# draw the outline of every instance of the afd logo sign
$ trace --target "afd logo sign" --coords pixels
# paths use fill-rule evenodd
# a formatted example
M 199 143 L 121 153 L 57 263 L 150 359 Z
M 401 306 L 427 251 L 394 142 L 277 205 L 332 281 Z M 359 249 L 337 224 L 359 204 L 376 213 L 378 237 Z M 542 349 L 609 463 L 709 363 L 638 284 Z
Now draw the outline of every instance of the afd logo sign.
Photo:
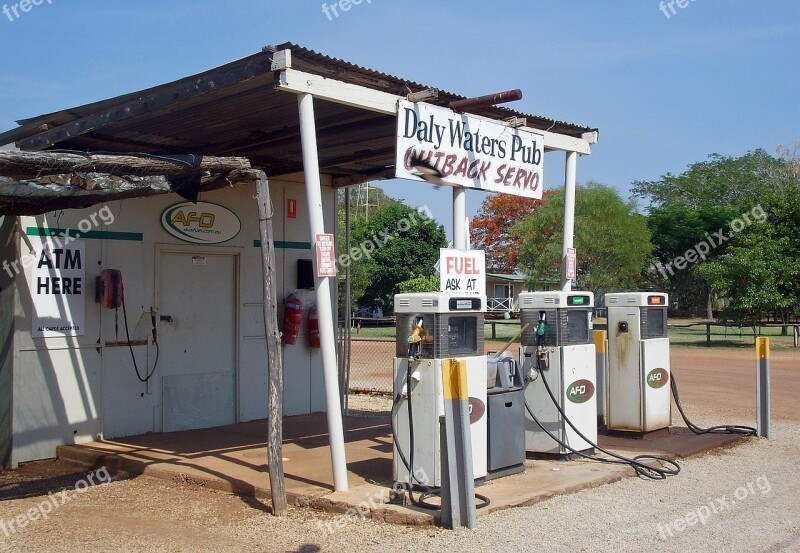
M 206 202 L 199 202 L 195 204 L 191 202 L 183 202 L 169 207 L 162 213 L 161 222 L 164 229 L 173 236 L 183 241 L 198 244 L 216 244 L 228 241 L 237 236 L 241 229 L 241 223 L 239 219 L 233 212 L 222 206 Z
M 568 400 L 578 404 L 587 402 L 594 396 L 595 388 L 594 384 L 589 380 L 583 379 L 574 382 L 567 387 L 566 391 Z
M 650 388 L 658 389 L 666 386 L 669 382 L 670 377 L 668 372 L 663 368 L 656 368 L 649 372 L 646 378 L 647 384 Z

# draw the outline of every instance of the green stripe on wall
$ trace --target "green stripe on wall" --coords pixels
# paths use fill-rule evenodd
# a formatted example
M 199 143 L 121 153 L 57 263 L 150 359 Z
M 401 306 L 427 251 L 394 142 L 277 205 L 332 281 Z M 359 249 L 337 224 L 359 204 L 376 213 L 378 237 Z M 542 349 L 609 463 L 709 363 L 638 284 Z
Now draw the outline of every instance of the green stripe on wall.
M 312 245 L 308 242 L 280 241 L 274 241 L 274 245 L 276 249 L 291 249 L 310 250 Z M 261 240 L 254 240 L 253 245 L 260 248 L 261 246 Z
M 26 236 L 54 237 L 69 236 L 74 238 L 111 240 L 126 241 L 143 241 L 143 234 L 134 232 L 91 231 L 83 232 L 83 233 L 76 229 L 49 228 L 37 227 L 26 227 Z

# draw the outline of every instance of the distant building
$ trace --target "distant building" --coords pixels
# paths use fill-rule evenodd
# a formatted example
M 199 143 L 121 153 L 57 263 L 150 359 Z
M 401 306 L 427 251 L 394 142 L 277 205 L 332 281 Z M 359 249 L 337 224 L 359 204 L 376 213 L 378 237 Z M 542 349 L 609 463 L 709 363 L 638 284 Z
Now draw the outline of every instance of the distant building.
M 521 292 L 530 291 L 546 291 L 557 289 L 560 284 L 556 281 L 542 281 L 533 287 L 525 286 L 525 274 L 519 273 L 507 274 L 487 273 L 486 285 L 487 305 L 487 316 L 492 317 L 503 317 L 508 316 L 514 318 L 518 317 L 519 313 L 518 297 Z

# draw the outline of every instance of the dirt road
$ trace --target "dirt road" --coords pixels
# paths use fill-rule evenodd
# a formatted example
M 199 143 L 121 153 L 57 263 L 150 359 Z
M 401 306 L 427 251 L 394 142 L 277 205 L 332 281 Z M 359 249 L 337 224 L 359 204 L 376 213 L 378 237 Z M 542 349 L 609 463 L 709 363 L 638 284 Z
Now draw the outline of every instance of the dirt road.
M 671 363 L 683 401 L 693 407 L 693 411 L 702 415 L 710 413 L 754 421 L 756 394 L 756 365 L 754 349 L 707 349 L 703 348 L 683 349 L 672 348 L 671 353 Z M 392 360 L 395 346 L 393 341 L 359 341 L 354 343 L 351 373 L 351 387 L 364 390 L 391 392 L 392 384 Z M 800 415 L 800 351 L 783 350 L 772 353 L 771 364 L 773 417 L 777 420 L 797 420 Z M 498 351 L 506 344 L 499 342 L 486 342 L 486 351 Z M 510 349 L 517 356 L 516 345 Z

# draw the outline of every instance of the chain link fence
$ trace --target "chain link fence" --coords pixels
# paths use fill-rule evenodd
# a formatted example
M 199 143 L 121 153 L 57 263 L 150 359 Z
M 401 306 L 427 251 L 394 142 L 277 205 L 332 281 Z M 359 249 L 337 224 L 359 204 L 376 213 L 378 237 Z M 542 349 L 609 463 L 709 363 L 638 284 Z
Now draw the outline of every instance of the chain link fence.
M 354 337 L 351 341 L 351 353 L 349 383 L 350 392 L 391 393 L 393 381 L 393 359 L 395 355 L 395 339 L 358 339 Z

